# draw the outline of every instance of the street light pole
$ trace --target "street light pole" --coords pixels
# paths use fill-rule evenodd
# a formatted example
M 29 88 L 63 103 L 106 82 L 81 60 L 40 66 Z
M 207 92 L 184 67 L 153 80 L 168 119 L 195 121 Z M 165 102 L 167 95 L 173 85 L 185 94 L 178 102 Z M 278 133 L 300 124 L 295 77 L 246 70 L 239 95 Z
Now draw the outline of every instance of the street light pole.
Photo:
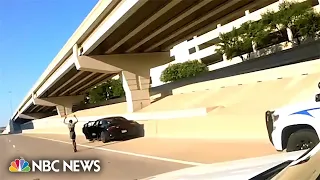
M 10 128 L 9 133 L 9 134 L 15 131 L 14 130 L 12 119 L 13 114 L 12 101 L 12 91 L 7 92 L 10 94 L 10 98 L 9 96 L 10 100 L 10 107 L 11 113 L 9 123 Z

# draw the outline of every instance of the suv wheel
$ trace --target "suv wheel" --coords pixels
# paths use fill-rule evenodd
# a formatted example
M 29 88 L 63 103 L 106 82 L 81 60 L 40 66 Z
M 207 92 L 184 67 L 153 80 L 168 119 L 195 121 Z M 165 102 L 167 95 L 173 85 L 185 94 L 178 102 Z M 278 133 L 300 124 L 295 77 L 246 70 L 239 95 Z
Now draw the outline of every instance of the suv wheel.
M 318 144 L 319 142 L 319 138 L 314 130 L 306 129 L 301 129 L 291 134 L 288 140 L 287 146 L 287 150 L 285 151 L 289 152 L 307 149 L 312 148 Z

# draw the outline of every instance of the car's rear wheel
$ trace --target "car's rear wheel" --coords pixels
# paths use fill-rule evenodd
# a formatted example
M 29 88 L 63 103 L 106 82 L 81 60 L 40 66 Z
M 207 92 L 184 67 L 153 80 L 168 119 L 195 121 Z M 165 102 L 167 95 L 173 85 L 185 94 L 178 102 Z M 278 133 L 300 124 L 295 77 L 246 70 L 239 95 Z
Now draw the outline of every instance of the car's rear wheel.
M 101 134 L 100 138 L 103 143 L 109 142 L 110 140 L 110 133 L 109 135 L 108 131 L 102 131 Z
M 289 152 L 307 149 L 312 148 L 318 144 L 319 142 L 319 138 L 314 130 L 308 129 L 301 129 L 303 130 L 299 130 L 291 134 L 288 140 L 287 146 L 287 150 L 285 151 Z

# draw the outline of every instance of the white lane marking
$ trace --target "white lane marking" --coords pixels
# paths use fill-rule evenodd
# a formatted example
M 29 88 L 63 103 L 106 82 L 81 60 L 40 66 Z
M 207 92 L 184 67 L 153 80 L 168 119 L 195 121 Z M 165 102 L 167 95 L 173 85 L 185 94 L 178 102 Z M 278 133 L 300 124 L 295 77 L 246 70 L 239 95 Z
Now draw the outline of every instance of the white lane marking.
M 169 162 L 171 162 L 183 164 L 196 166 L 203 165 L 207 165 L 203 163 L 192 162 L 180 160 L 165 158 L 154 156 L 139 154 L 128 152 L 115 150 L 99 147 L 85 145 L 79 144 L 76 145 L 79 146 L 95 149 L 111 152 L 116 153 L 127 155 L 128 155 L 145 158 L 157 160 Z M 52 141 L 68 144 L 72 144 L 73 143 L 69 142 L 58 140 L 41 137 L 33 137 L 36 138 Z
M 14 145 L 13 145 L 12 144 L 13 148 L 17 147 Z

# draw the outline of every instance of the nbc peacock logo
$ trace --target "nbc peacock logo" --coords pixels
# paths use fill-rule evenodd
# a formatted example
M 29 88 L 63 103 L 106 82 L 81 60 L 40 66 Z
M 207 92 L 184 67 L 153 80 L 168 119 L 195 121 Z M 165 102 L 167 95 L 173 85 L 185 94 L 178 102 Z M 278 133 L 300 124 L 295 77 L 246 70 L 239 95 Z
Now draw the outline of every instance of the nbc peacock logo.
M 10 166 L 9 169 L 10 172 L 30 172 L 30 168 L 29 164 L 26 160 L 22 159 L 14 159 L 16 160 L 12 161 Z

